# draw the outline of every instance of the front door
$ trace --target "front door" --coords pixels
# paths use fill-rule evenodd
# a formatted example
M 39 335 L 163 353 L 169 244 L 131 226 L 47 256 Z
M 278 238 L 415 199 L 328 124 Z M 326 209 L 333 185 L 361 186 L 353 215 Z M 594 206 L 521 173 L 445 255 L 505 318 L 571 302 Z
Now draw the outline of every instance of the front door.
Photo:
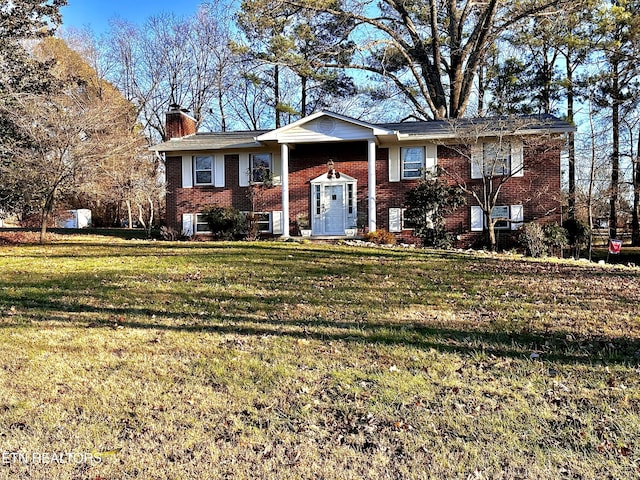
M 324 210 L 323 214 L 324 220 L 324 234 L 329 235 L 344 235 L 345 226 L 344 183 L 337 185 L 324 185 L 324 199 L 323 204 Z
M 311 180 L 311 191 L 310 206 L 312 234 L 318 236 L 326 235 L 333 236 L 342 236 L 346 234 L 345 230 L 355 228 L 357 217 L 357 180 L 345 174 L 330 177 L 325 174 Z

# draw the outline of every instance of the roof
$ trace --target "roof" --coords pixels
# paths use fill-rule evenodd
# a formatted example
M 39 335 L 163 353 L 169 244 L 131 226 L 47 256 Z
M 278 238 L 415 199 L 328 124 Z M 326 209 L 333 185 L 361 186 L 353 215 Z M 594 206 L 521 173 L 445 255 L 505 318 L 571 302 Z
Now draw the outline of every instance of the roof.
M 258 137 L 258 141 L 277 141 L 281 135 L 296 128 L 312 122 L 321 117 L 330 117 L 337 120 L 366 129 L 370 129 L 374 135 L 389 135 L 395 132 L 379 127 L 381 126 L 377 124 L 373 124 L 332 112 L 328 111 L 319 111 L 280 128 L 271 131 Z
M 198 133 L 180 138 L 176 138 L 151 147 L 151 151 L 168 152 L 243 149 L 259 148 L 265 146 L 264 142 L 277 140 L 279 134 L 300 126 L 324 116 L 335 118 L 362 127 L 371 129 L 374 135 L 391 137 L 400 142 L 404 140 L 452 140 L 458 138 L 471 140 L 483 137 L 494 137 L 500 135 L 562 134 L 576 131 L 575 126 L 552 115 L 538 115 L 441 120 L 371 124 L 330 112 L 317 112 L 286 126 L 275 130 L 262 130 L 210 133 Z
M 259 148 L 263 145 L 255 139 L 257 136 L 269 132 L 269 130 L 256 130 L 254 131 L 218 132 L 198 133 L 180 138 L 175 138 L 151 147 L 152 151 L 172 152 L 179 151 L 191 151 L 206 150 Z
M 576 130 L 575 126 L 552 115 L 540 115 L 506 116 L 443 120 L 419 121 L 381 124 L 381 128 L 398 131 L 399 137 L 415 137 L 437 139 L 449 139 L 461 137 L 467 138 L 471 136 L 482 137 L 510 134 L 516 135 L 566 133 Z

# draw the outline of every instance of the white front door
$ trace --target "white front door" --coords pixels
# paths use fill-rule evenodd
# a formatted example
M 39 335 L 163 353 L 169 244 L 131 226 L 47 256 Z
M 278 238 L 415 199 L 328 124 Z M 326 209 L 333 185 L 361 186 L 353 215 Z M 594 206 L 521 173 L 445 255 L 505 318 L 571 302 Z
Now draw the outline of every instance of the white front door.
M 311 191 L 310 206 L 312 235 L 320 236 L 324 235 L 337 236 L 344 236 L 346 229 L 355 228 L 357 219 L 357 180 L 343 173 L 337 178 L 325 174 L 311 180 Z
M 344 235 L 345 225 L 344 183 L 337 185 L 324 185 L 324 198 L 323 204 L 324 210 L 323 214 L 324 234 L 329 235 Z

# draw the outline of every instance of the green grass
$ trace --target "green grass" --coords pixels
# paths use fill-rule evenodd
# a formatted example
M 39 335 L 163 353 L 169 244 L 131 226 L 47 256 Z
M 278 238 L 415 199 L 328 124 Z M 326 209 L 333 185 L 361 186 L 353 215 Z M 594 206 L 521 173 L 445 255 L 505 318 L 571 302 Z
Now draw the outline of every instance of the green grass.
M 56 243 L 44 246 L 0 246 L 0 454 L 0 478 L 59 479 L 213 479 L 224 478 L 393 479 L 640 478 L 640 269 L 558 261 L 526 261 L 516 257 L 283 243 L 166 243 L 80 237 L 56 237 Z M 40 460 L 43 452 L 85 453 L 101 461 L 56 462 Z M 9 455 L 21 452 L 27 463 Z

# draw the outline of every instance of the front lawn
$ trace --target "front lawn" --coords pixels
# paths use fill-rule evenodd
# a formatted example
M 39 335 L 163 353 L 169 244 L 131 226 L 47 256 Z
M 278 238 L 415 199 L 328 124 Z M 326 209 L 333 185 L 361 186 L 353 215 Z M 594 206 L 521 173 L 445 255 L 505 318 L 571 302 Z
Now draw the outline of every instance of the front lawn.
M 640 478 L 640 269 L 562 261 L 526 261 L 513 257 L 397 249 L 391 250 L 289 243 L 172 243 L 60 237 L 47 246 L 0 246 L 0 417 L 0 478 L 59 479 L 216 479 L 220 478 L 329 479 L 477 479 Z

